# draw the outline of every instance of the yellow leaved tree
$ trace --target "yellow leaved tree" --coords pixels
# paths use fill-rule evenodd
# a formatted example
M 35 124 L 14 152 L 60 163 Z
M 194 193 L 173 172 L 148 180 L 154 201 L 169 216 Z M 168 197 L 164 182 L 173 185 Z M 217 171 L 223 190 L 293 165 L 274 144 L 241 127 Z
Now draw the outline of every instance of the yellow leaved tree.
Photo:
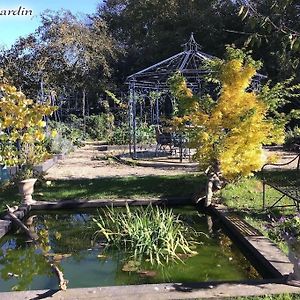
M 192 123 L 191 144 L 196 150 L 194 157 L 199 163 L 203 170 L 206 170 L 209 176 L 206 199 L 206 205 L 210 205 L 213 185 L 220 187 L 220 175 L 227 180 L 233 180 L 242 176 L 249 176 L 255 171 L 259 170 L 266 161 L 261 145 L 282 142 L 284 137 L 284 122 L 280 121 L 275 122 L 268 114 L 269 106 L 260 95 L 259 91 L 251 90 L 251 81 L 261 64 L 253 60 L 249 55 L 241 50 L 228 47 L 226 61 L 216 60 L 210 63 L 214 78 L 219 84 L 219 89 L 218 97 L 215 102 L 209 95 L 200 98 L 194 95 L 188 87 L 184 77 L 177 72 L 169 81 L 170 86 L 173 96 L 178 100 L 177 115 L 172 121 L 180 128 L 188 121 Z
M 15 87 L 8 83 L 7 83 L 0 69 L 0 164 L 8 166 L 16 166 L 23 170 L 31 168 L 36 164 L 42 162 L 46 153 L 43 143 L 45 136 L 45 123 L 43 120 L 44 116 L 51 115 L 56 109 L 56 107 L 43 103 L 35 103 L 32 99 L 27 99 L 25 95 Z

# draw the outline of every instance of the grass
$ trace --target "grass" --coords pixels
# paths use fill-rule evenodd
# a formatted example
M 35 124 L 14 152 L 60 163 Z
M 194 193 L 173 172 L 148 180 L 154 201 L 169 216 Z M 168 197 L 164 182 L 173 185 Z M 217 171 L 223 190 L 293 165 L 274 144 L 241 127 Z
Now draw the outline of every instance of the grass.
M 62 180 L 52 181 L 51 185 L 39 184 L 35 189 L 34 199 L 43 201 L 77 199 L 121 199 L 137 199 L 170 198 L 190 198 L 196 192 L 205 188 L 206 177 L 202 174 L 186 174 L 188 175 L 168 176 L 122 177 L 114 178 L 85 179 L 77 180 Z M 0 190 L 0 211 L 7 204 L 11 205 L 19 202 L 20 198 L 15 187 L 10 187 Z

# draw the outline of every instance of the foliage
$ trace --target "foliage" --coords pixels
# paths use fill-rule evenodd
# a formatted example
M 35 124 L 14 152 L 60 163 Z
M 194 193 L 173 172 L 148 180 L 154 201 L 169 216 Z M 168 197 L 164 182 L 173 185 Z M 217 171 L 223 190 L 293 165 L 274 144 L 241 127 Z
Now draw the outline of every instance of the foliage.
M 185 224 L 170 210 L 158 207 L 154 207 L 150 205 L 146 208 L 141 207 L 133 210 L 131 210 L 127 204 L 125 212 L 114 208 L 107 208 L 103 212 L 103 217 L 100 213 L 97 219 L 93 219 L 99 228 L 96 233 L 98 235 L 104 235 L 110 246 L 124 249 L 132 254 L 134 260 L 146 259 L 150 259 L 151 264 L 155 263 L 160 264 L 167 263 L 171 260 L 180 260 L 178 253 L 192 254 L 196 253 L 190 249 L 193 242 L 193 234 L 192 229 Z
M 114 126 L 114 118 L 113 114 L 109 113 L 103 113 L 99 115 L 94 115 L 86 117 L 86 131 L 90 138 L 94 140 L 110 140 L 111 136 L 112 136 L 115 129 Z
M 244 24 L 237 30 L 232 33 L 237 37 L 239 37 L 240 43 L 243 43 L 245 47 L 251 48 L 254 52 L 255 56 L 263 60 L 265 65 L 264 72 L 270 78 L 274 81 L 281 81 L 292 76 L 296 76 L 296 83 L 300 80 L 299 74 L 300 64 L 299 56 L 300 50 L 299 2 L 298 0 L 265 0 L 261 1 L 245 0 L 238 0 L 236 2 L 240 17 Z
M 239 15 L 244 19 L 249 18 L 253 25 L 256 25 L 264 29 L 268 32 L 276 32 L 282 34 L 283 37 L 286 37 L 286 43 L 288 43 L 290 48 L 296 50 L 300 49 L 300 32 L 298 24 L 293 20 L 298 16 L 299 8 L 296 1 L 291 0 L 279 1 L 264 1 L 260 4 L 253 1 L 240 0 L 236 1 L 242 4 L 239 11 Z M 250 43 L 252 38 L 255 38 L 254 33 L 249 39 L 248 43 Z
M 110 0 L 104 2 L 100 5 L 95 17 L 106 22 L 109 30 L 120 46 L 126 51 L 124 56 L 118 61 L 115 67 L 119 72 L 116 74 L 118 83 L 123 83 L 126 76 L 173 55 L 181 50 L 180 45 L 189 39 L 191 32 L 194 32 L 195 37 L 203 47 L 203 50 L 216 55 L 221 55 L 223 51 L 223 45 L 226 43 L 233 43 L 235 40 L 235 36 L 230 35 L 223 29 L 233 26 L 240 27 L 242 22 L 235 13 L 235 4 L 231 1 L 210 0 L 192 1 L 170 0 L 161 1 L 157 0 L 150 1 L 138 0 L 120 0 L 118 1 Z
M 178 107 L 182 106 L 182 116 L 173 118 L 176 125 L 182 126 L 188 121 L 194 125 L 194 139 L 192 143 L 196 150 L 195 158 L 204 169 L 210 166 L 220 165 L 224 177 L 229 180 L 244 176 L 251 175 L 253 171 L 259 170 L 265 162 L 263 154 L 262 145 L 282 141 L 284 128 L 282 123 L 277 124 L 271 119 L 267 118 L 268 114 L 268 107 L 256 92 L 247 90 L 256 71 L 260 64 L 254 61 L 248 54 L 244 54 L 241 50 L 227 47 L 227 59 L 216 64 L 218 71 L 215 77 L 221 82 L 221 89 L 219 97 L 215 103 L 211 99 L 209 107 L 206 100 L 203 105 L 201 99 L 193 95 L 191 90 L 188 88 L 184 78 L 179 74 L 175 74 L 171 80 L 171 87 L 173 94 L 179 101 Z
M 284 146 L 289 149 L 295 150 L 295 144 L 300 145 L 300 127 L 296 126 L 293 130 L 291 129 L 289 129 L 286 133 Z
M 71 140 L 68 139 L 63 137 L 62 134 L 58 133 L 55 137 L 51 137 L 51 140 L 48 141 L 49 152 L 55 154 L 67 154 L 73 151 L 74 150 L 74 146 Z
M 13 86 L 8 84 L 3 81 L 0 85 L 1 96 L 0 119 L 0 128 L 1 132 L 0 137 L 0 163 L 9 166 L 18 166 L 23 168 L 19 171 L 24 171 L 25 167 L 29 167 L 41 162 L 45 158 L 46 152 L 43 142 L 45 138 L 45 132 L 44 127 L 46 124 L 43 120 L 44 116 L 50 115 L 57 109 L 49 104 L 37 103 L 30 99 L 27 99 L 25 95 Z
M 300 215 L 296 215 L 292 216 L 282 216 L 278 221 L 273 223 L 272 230 L 270 234 L 272 234 L 274 240 L 274 238 L 278 240 L 285 238 L 285 239 L 294 240 L 299 240 L 300 238 Z
M 59 154 L 66 154 L 74 150 L 74 146 L 80 147 L 84 145 L 84 141 L 89 138 L 88 134 L 84 132 L 84 128 L 83 119 L 71 114 L 65 122 L 58 122 L 52 120 L 47 122 L 48 134 L 46 134 L 46 145 L 47 149 L 50 153 Z M 49 131 L 57 133 L 54 135 L 49 133 Z
M 155 142 L 155 132 L 154 125 L 150 125 L 146 122 L 143 122 L 139 124 L 136 130 L 136 135 L 137 143 L 146 144 L 151 144 Z
M 120 126 L 116 126 L 110 136 L 108 136 L 108 140 L 110 144 L 119 145 L 125 145 L 129 143 L 130 129 L 128 123 L 121 123 Z M 155 142 L 155 133 L 154 126 L 152 125 L 147 124 L 146 122 L 143 122 L 138 125 L 137 124 L 136 133 L 136 139 L 137 143 L 144 144 L 150 144 Z
M 119 125 L 121 126 L 116 126 L 112 134 L 109 138 L 108 142 L 111 144 L 118 145 L 128 145 L 129 141 L 130 130 L 128 125 L 127 123 L 123 123 Z
M 65 109 L 85 115 L 87 108 L 92 107 L 98 108 L 101 101 L 99 94 L 103 92 L 103 88 L 108 85 L 107 80 L 111 74 L 111 69 L 110 65 L 118 52 L 115 42 L 111 37 L 103 20 L 95 20 L 89 19 L 85 16 L 80 18 L 75 16 L 69 11 L 60 10 L 60 12 L 55 12 L 48 10 L 41 14 L 41 25 L 29 36 L 20 38 L 11 48 L 0 53 L 0 65 L 5 71 L 8 77 L 14 81 L 16 86 L 32 97 L 39 95 L 40 98 L 55 100 Z

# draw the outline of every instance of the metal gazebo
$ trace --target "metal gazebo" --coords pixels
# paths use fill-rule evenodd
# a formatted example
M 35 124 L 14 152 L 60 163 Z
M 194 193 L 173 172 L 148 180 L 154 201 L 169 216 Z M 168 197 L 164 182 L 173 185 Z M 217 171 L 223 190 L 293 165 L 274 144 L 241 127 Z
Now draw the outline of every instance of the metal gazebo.
M 213 59 L 214 57 L 201 51 L 200 45 L 196 42 L 192 33 L 187 43 L 183 44 L 184 49 L 183 51 L 127 77 L 126 82 L 129 88 L 129 120 L 130 136 L 129 149 L 130 153 L 133 158 L 137 158 L 137 142 L 136 135 L 138 111 L 142 111 L 142 105 L 141 98 L 143 101 L 154 93 L 158 95 L 151 104 L 151 115 L 149 122 L 153 124 L 159 124 L 161 116 L 163 112 L 163 106 L 168 99 L 172 107 L 175 101 L 170 94 L 167 81 L 177 70 L 185 77 L 188 86 L 194 93 L 199 94 L 208 92 L 205 86 L 204 76 L 210 72 L 205 66 L 205 61 Z M 266 76 L 258 74 L 253 78 L 252 86 L 255 90 L 259 88 L 261 78 Z

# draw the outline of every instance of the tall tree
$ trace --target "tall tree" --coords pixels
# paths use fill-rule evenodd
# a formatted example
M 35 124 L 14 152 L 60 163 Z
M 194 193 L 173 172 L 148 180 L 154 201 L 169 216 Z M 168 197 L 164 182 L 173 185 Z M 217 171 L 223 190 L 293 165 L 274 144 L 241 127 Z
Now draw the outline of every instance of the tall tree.
M 248 0 L 238 0 L 239 8 L 239 14 L 245 23 L 244 29 L 240 33 L 244 38 L 245 45 L 252 47 L 256 55 L 263 59 L 266 71 L 272 79 L 280 80 L 285 79 L 293 75 L 298 76 L 298 80 L 300 80 L 299 72 L 300 68 L 300 61 L 299 57 L 300 51 L 300 24 L 299 20 L 300 14 L 300 5 L 298 0 L 260 0 L 256 1 Z
M 210 0 L 195 0 L 191 1 L 179 0 L 168 0 L 164 1 L 154 0 L 107 0 L 101 4 L 95 17 L 96 18 L 105 20 L 109 29 L 118 41 L 121 47 L 126 51 L 126 55 L 118 63 L 117 67 L 119 70 L 118 78 L 120 82 L 124 81 L 127 75 L 132 73 L 177 53 L 182 50 L 181 45 L 187 40 L 193 31 L 197 41 L 202 45 L 204 51 L 218 56 L 222 56 L 225 43 L 231 43 L 235 41 L 236 37 L 225 31 L 226 28 L 236 28 L 243 23 L 238 17 L 236 13 L 235 5 L 232 1 Z
M 82 111 L 85 115 L 85 106 L 96 105 L 97 96 L 107 81 L 111 74 L 110 62 L 115 58 L 117 50 L 114 40 L 109 36 L 105 22 L 98 20 L 93 22 L 89 19 L 82 20 L 77 18 L 68 11 L 64 11 L 60 13 L 49 11 L 42 13 L 42 25 L 32 34 L 26 38 L 22 38 L 10 49 L 1 53 L 0 64 L 16 85 L 32 97 L 36 97 L 40 90 L 42 85 L 60 95 L 65 94 L 68 98 L 74 94 L 80 94 Z M 70 107 L 74 106 L 73 102 Z

